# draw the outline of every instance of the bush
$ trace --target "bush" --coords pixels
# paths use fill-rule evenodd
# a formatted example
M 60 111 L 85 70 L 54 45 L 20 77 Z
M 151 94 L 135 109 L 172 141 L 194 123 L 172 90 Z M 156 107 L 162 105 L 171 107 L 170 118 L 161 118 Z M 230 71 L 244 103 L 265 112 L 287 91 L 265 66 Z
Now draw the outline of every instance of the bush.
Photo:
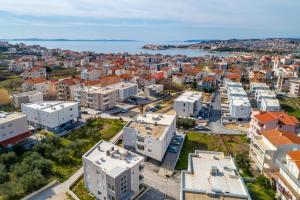
M 8 175 L 7 170 L 5 165 L 1 164 L 0 165 L 0 184 L 5 183 L 8 179 L 9 176 Z
M 40 170 L 36 169 L 32 170 L 34 171 L 29 171 L 20 178 L 19 181 L 23 188 L 26 192 L 31 192 L 37 189 L 42 185 L 45 184 L 46 180 L 44 176 L 42 175 Z
M 9 153 L 4 153 L 0 155 L 0 164 L 1 164 L 5 165 L 6 169 L 9 169 L 11 165 L 15 163 L 16 161 L 17 163 L 17 157 L 15 153 L 13 152 L 7 152 Z
M 269 180 L 269 179 L 262 175 L 261 175 L 256 178 L 256 182 L 257 182 L 259 186 L 265 189 L 271 189 L 271 184 Z
M 178 128 L 182 128 L 187 129 L 194 128 L 196 124 L 196 121 L 192 119 L 186 118 L 178 118 L 177 121 L 177 126 Z
M 238 168 L 239 168 L 243 170 L 248 170 L 250 167 L 250 161 L 248 157 L 248 155 L 240 153 L 238 153 L 237 155 L 236 153 L 235 160 Z

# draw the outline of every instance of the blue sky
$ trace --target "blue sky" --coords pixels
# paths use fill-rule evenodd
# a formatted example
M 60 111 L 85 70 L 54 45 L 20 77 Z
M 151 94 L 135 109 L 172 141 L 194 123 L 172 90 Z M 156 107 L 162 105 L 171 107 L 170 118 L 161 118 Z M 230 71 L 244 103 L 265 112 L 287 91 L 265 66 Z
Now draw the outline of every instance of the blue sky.
M 44 38 L 92 39 L 133 39 L 149 41 L 155 41 L 197 39 L 219 39 L 242 38 L 287 37 L 300 37 L 300 25 L 297 19 L 299 19 L 300 0 L 0 0 L 0 38 L 29 38 L 33 37 Z

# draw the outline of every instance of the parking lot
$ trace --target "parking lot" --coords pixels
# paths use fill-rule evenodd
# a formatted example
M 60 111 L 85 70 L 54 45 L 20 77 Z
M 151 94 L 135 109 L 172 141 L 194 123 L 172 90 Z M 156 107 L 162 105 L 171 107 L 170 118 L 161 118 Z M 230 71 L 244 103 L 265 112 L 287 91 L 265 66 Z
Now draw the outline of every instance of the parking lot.
M 182 137 L 181 141 L 177 140 L 172 140 L 170 145 L 169 146 L 163 161 L 161 167 L 161 168 L 166 170 L 173 171 L 175 168 L 177 161 L 179 157 L 182 146 L 184 142 L 185 134 L 181 133 L 177 133 L 178 136 Z M 176 142 L 176 144 L 172 143 L 172 141 Z M 172 148 L 173 147 L 175 148 Z

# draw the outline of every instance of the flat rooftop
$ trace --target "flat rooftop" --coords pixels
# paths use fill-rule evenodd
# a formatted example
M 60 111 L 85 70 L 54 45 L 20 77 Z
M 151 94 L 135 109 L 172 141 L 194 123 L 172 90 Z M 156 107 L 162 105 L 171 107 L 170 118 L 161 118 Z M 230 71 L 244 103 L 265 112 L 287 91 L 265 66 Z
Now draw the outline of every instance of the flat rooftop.
M 9 112 L 4 112 L 0 111 L 0 124 L 6 123 L 11 121 L 14 120 L 26 117 L 27 116 L 22 113 L 16 112 L 7 113 Z
M 43 94 L 41 92 L 37 91 L 27 91 L 29 92 L 25 92 L 13 94 L 14 97 L 20 97 L 34 95 L 39 94 Z
M 196 92 L 188 91 L 184 93 L 175 99 L 175 101 L 189 102 L 193 102 L 197 101 L 202 98 L 202 93 L 200 92 Z
M 247 94 L 243 88 L 237 87 L 229 87 L 228 90 L 228 94 L 231 95 L 236 95 L 247 96 Z
M 48 112 L 53 112 L 64 109 L 64 108 L 80 104 L 78 102 L 64 101 L 42 101 L 44 102 L 32 103 L 25 104 L 21 105 L 23 106 L 37 110 Z
M 144 160 L 144 157 L 138 155 L 125 149 L 111 143 L 102 140 L 93 147 L 87 152 L 83 155 L 84 159 L 88 160 L 112 177 L 116 177 L 129 168 L 133 167 L 134 166 L 138 163 Z
M 276 98 L 276 93 L 274 91 L 268 90 L 264 90 L 258 89 L 260 90 L 256 90 L 256 94 L 262 97 L 265 97 Z
M 152 137 L 153 138 L 158 139 L 163 135 L 164 135 L 169 128 L 172 123 L 175 119 L 176 117 L 175 115 L 155 114 L 145 113 L 147 114 L 142 115 L 138 115 L 135 120 L 131 121 L 127 126 L 127 127 L 136 129 L 140 135 L 148 135 Z
M 221 152 L 199 151 L 195 151 L 195 154 L 190 154 L 189 161 L 189 167 L 187 168 L 192 171 L 182 171 L 182 190 L 188 190 L 188 193 L 217 194 L 227 196 L 232 196 L 243 197 L 247 198 L 249 195 L 245 185 L 242 179 L 239 175 L 235 165 L 231 156 L 226 156 Z M 192 198 L 184 198 L 187 200 Z
M 276 107 L 280 107 L 280 104 L 278 99 L 263 98 L 263 100 L 267 106 Z

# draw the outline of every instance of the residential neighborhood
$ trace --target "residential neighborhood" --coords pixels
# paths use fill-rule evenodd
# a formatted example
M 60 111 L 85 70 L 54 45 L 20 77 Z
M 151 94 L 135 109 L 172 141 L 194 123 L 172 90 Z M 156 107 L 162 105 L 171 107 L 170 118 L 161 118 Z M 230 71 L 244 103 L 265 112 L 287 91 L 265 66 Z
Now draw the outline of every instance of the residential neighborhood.
M 244 46 L 252 51 L 215 56 L 197 56 L 153 54 L 131 54 L 125 53 L 113 54 L 45 48 L 39 45 L 29 45 L 22 43 L 1 42 L 0 73 L 0 88 L 3 92 L 0 103 L 0 199 L 47 200 L 71 199 L 128 200 L 173 199 L 182 200 L 219 199 L 268 199 L 296 200 L 300 198 L 300 98 L 299 88 L 300 56 L 296 50 L 284 51 L 285 46 L 290 47 L 289 40 L 282 40 L 279 48 L 277 40 L 265 40 L 262 47 L 258 41 L 254 41 L 248 46 L 245 41 L 224 43 L 218 42 L 195 45 L 195 49 L 208 46 L 215 49 L 228 48 L 238 49 Z M 147 48 L 173 49 L 177 47 L 153 46 Z M 261 48 L 269 50 L 261 54 Z

